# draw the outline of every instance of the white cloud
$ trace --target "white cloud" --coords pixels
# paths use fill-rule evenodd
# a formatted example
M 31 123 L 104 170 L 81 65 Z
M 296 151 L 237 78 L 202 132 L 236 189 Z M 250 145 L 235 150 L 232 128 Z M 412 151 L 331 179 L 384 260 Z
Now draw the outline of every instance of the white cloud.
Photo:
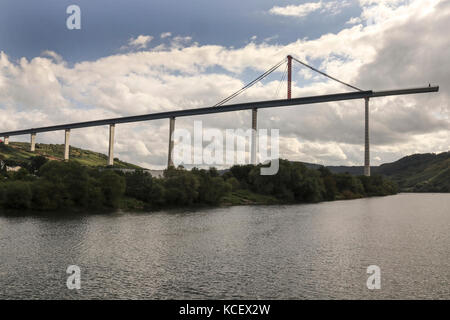
M 308 2 L 310 3 L 306 3 L 298 5 L 291 5 L 283 7 L 277 6 L 275 6 L 269 10 L 270 13 L 276 15 L 290 16 L 303 17 L 307 16 L 309 14 L 322 8 L 322 2 Z
M 307 16 L 312 13 L 320 10 L 321 13 L 336 14 L 341 13 L 342 9 L 350 5 L 350 2 L 346 0 L 342 1 L 328 1 L 310 2 L 298 5 L 289 5 L 284 7 L 276 6 L 272 7 L 268 12 L 275 15 L 290 16 L 303 18 Z
M 359 17 L 353 17 L 349 19 L 346 23 L 346 24 L 355 25 L 353 24 L 358 24 L 362 22 L 362 19 Z
M 161 33 L 160 38 L 164 39 L 172 36 L 172 33 L 170 32 L 163 32 L 165 33 Z
M 124 46 L 121 48 L 126 49 L 128 48 L 133 49 L 144 49 L 148 47 L 149 43 L 153 40 L 153 36 L 145 35 L 139 35 L 138 37 L 134 38 L 130 38 L 127 46 Z
M 53 51 L 47 50 L 46 50 L 41 53 L 41 56 L 46 56 L 52 58 L 56 63 L 60 63 L 64 62 L 62 56 Z

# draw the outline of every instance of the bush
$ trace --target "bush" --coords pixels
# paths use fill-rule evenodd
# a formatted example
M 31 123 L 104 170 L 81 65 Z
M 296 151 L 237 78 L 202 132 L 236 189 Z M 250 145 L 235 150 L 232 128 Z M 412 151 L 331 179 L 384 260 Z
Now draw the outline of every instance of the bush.
M 87 197 L 85 206 L 89 208 L 95 209 L 99 209 L 102 208 L 105 201 L 104 195 L 101 186 L 100 188 L 100 183 L 95 179 L 94 178 L 90 178 L 88 182 L 88 195 Z
M 132 173 L 125 174 L 126 182 L 126 189 L 125 194 L 130 197 L 133 197 L 137 199 L 145 202 L 149 202 L 151 197 L 152 190 L 153 184 L 153 179 L 151 175 L 143 172 L 141 169 Z
M 240 189 L 241 187 L 239 182 L 235 177 L 231 177 L 227 179 L 226 182 L 231 186 L 232 190 L 232 191 L 236 191 Z
M 119 206 L 121 197 L 124 195 L 126 187 L 125 178 L 117 174 L 113 171 L 109 170 L 102 171 L 100 178 L 100 185 L 101 189 L 104 199 L 104 204 L 109 207 L 117 208 Z
M 165 176 L 164 185 L 166 190 L 165 197 L 167 203 L 171 205 L 190 205 L 194 204 L 197 200 L 199 193 L 198 188 L 199 190 L 200 183 L 198 177 L 194 173 L 186 171 L 182 169 L 170 169 L 165 171 Z
M 10 182 L 5 185 L 6 189 L 4 203 L 4 207 L 11 209 L 30 209 L 31 207 L 32 193 L 30 188 L 30 184 L 28 182 L 18 181 L 13 181 L 15 182 Z
M 30 158 L 30 164 L 29 169 L 31 173 L 34 173 L 39 170 L 42 166 L 48 162 L 48 159 L 43 156 L 35 156 Z
M 32 194 L 32 205 L 33 209 L 38 210 L 54 210 L 64 208 L 69 205 L 65 196 L 64 198 L 64 192 L 61 192 L 62 190 L 52 183 L 45 180 L 44 180 L 33 183 L 31 186 Z
M 5 198 L 5 185 L 2 183 L 0 183 L 0 206 L 3 205 Z

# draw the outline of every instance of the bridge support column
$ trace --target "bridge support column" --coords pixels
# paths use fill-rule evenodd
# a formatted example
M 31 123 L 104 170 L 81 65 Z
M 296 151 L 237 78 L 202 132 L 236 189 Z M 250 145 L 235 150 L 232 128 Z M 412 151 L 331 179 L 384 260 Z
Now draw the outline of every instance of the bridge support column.
M 369 98 L 365 98 L 365 152 L 364 171 L 364 175 L 366 176 L 370 176 L 370 154 L 369 133 Z
M 31 133 L 30 147 L 30 151 L 33 152 L 35 151 L 36 134 L 37 133 Z
M 173 151 L 174 145 L 173 136 L 175 128 L 175 119 L 173 116 L 171 119 L 170 117 L 169 130 L 169 140 L 168 159 L 168 168 L 170 167 L 174 167 L 173 158 Z
M 114 162 L 114 142 L 115 128 L 115 124 L 110 124 L 109 129 L 109 141 L 108 160 L 108 166 L 113 166 Z
M 257 163 L 257 109 L 255 108 L 256 109 L 252 109 L 252 131 L 251 152 L 251 164 L 256 165 Z
M 70 146 L 69 142 L 70 136 L 70 129 L 66 129 L 65 132 L 65 143 L 64 156 L 64 160 L 67 161 L 69 160 L 69 156 Z
M 5 136 L 4 139 L 4 143 L 5 145 L 9 145 L 9 136 Z

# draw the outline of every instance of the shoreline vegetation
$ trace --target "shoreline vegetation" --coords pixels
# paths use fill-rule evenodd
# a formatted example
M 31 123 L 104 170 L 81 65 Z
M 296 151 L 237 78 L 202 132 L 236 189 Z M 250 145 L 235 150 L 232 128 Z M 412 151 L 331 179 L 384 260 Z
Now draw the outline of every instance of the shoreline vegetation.
M 383 196 L 396 194 L 398 190 L 397 184 L 379 174 L 369 177 L 351 175 L 347 173 L 335 174 L 325 167 L 311 169 L 300 163 L 281 160 L 278 173 L 272 176 L 260 176 L 261 165 L 237 165 L 222 174 L 216 168 L 186 170 L 182 167 L 166 169 L 162 178 L 154 177 L 140 169 L 132 172 L 125 172 L 108 168 L 96 168 L 83 165 L 76 161 L 49 161 L 45 156 L 30 157 L 28 165 L 15 172 L 7 172 L 3 167 L 0 173 L 0 211 L 9 213 L 46 212 L 55 212 L 59 211 L 76 212 L 87 209 L 91 212 L 122 210 L 140 210 L 153 211 L 169 208 L 182 208 L 207 206 L 258 205 L 312 203 L 337 200 L 352 199 L 374 196 Z

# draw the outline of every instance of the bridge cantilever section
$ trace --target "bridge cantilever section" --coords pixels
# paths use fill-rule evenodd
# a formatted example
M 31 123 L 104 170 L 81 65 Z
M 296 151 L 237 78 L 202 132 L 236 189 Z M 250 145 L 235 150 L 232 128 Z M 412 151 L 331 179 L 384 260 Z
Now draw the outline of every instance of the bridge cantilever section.
M 424 93 L 439 92 L 439 86 L 431 86 L 427 87 L 395 90 L 377 91 L 364 91 L 340 93 L 287 99 L 262 101 L 234 104 L 212 107 L 197 108 L 140 115 L 81 122 L 19 130 L 0 132 L 0 136 L 5 138 L 5 142 L 9 141 L 9 137 L 13 136 L 31 134 L 31 148 L 34 149 L 35 138 L 37 133 L 65 130 L 66 134 L 65 160 L 68 156 L 68 149 L 69 133 L 71 129 L 76 129 L 99 126 L 110 125 L 110 136 L 109 157 L 108 164 L 112 164 L 113 154 L 114 132 L 114 128 L 116 124 L 146 121 L 164 119 L 171 119 L 171 123 L 176 117 L 181 117 L 212 114 L 256 109 L 293 106 L 331 102 L 361 99 L 366 99 L 366 110 L 368 113 L 368 99 L 378 97 Z
M 50 126 L 5 132 L 0 132 L 0 136 L 12 136 L 53 131 L 108 125 L 154 120 L 176 118 L 180 117 L 221 113 L 253 109 L 279 107 L 299 105 L 327 102 L 360 99 L 373 95 L 373 91 L 366 91 L 362 92 L 357 92 L 305 97 L 292 99 L 262 101 L 227 105 L 216 107 L 210 107 L 172 111 L 140 115 L 89 121 Z
M 145 121 L 200 115 L 238 111 L 254 109 L 291 106 L 339 101 L 360 99 L 398 95 L 421 93 L 434 92 L 439 91 L 439 87 L 429 87 L 408 89 L 381 91 L 376 92 L 372 91 L 353 92 L 314 96 L 288 99 L 274 100 L 234 104 L 215 107 L 210 107 L 172 111 L 133 116 L 122 117 L 81 122 L 34 128 L 4 132 L 0 132 L 0 136 L 7 137 L 29 134 L 71 129 L 75 129 L 98 126 Z

